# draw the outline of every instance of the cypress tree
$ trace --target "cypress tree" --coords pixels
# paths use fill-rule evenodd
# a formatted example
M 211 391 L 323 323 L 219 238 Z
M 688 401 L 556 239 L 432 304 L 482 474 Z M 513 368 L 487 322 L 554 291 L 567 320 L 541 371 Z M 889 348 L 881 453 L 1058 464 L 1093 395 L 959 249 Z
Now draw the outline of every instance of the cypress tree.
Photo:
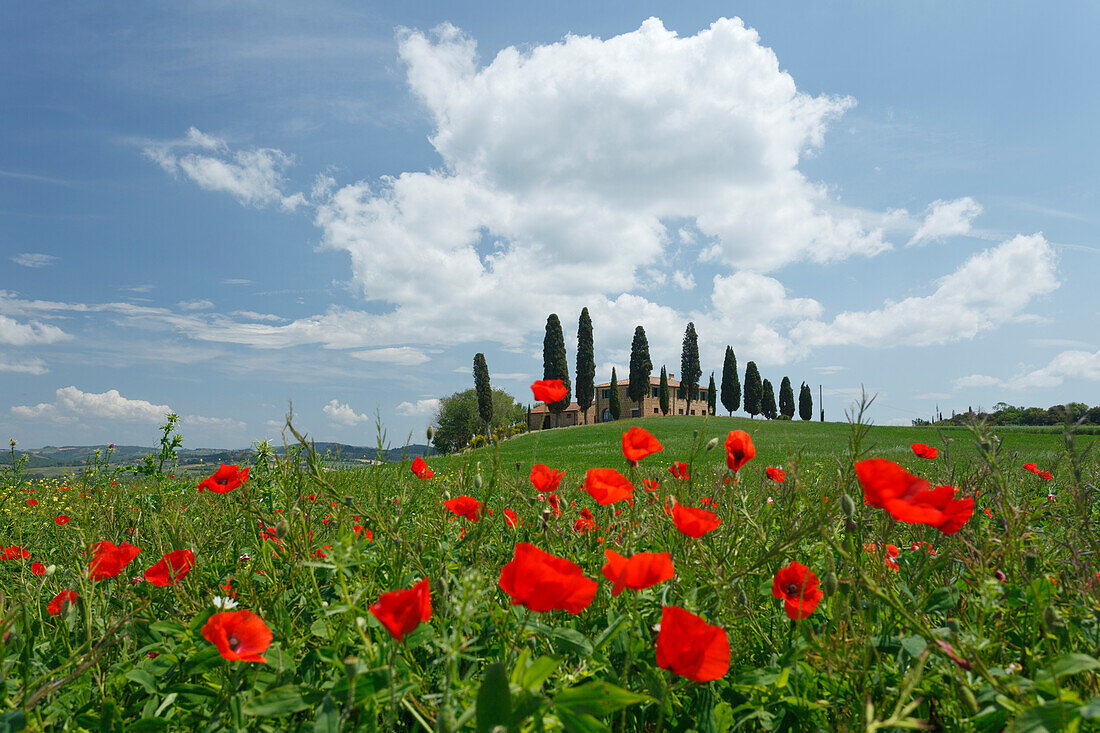
M 558 316 L 551 313 L 546 322 L 543 350 L 543 380 L 561 379 L 567 390 L 571 389 L 570 384 L 563 332 Z M 568 390 L 566 396 L 561 400 L 547 405 L 552 414 L 560 414 L 566 409 L 572 400 Z
M 800 389 L 799 402 L 799 416 L 804 421 L 808 421 L 812 419 L 813 411 L 811 390 L 807 384 L 803 382 Z
M 682 346 L 681 367 L 681 387 L 687 401 L 687 408 L 684 414 L 690 414 L 690 404 L 697 394 L 699 379 L 702 373 L 700 368 L 697 336 L 694 323 L 690 321 L 685 330 Z
M 650 377 L 653 365 L 650 358 L 648 343 L 643 326 L 636 326 L 631 351 L 628 393 L 629 398 L 638 404 L 639 416 L 642 416 L 642 401 L 649 392 L 650 388 Z
M 659 404 L 662 415 L 668 415 L 669 411 L 669 387 L 667 371 L 664 364 L 661 369 L 659 393 Z
M 774 391 L 772 385 L 769 380 L 764 379 L 762 385 L 761 410 L 765 417 L 770 420 L 777 416 L 777 412 Z
M 761 413 L 762 387 L 760 375 L 757 367 L 753 361 L 749 361 L 747 365 L 744 386 L 744 409 L 752 417 Z
M 595 392 L 594 381 L 595 371 L 592 324 L 587 307 L 584 307 L 581 312 L 578 325 L 578 339 L 576 373 L 575 396 L 583 418 L 586 423 L 586 412 L 592 404 Z
M 613 420 L 619 420 L 621 413 L 621 404 L 617 384 L 616 369 L 613 366 L 611 377 L 611 383 L 609 409 Z
M 789 418 L 793 418 L 795 411 L 794 397 L 791 383 L 788 377 L 785 376 L 782 380 L 780 388 L 779 399 L 779 413 Z
M 721 400 L 724 407 L 730 414 L 739 408 L 741 397 L 741 386 L 738 375 L 736 358 L 732 347 L 727 344 L 722 373 Z
M 485 426 L 487 440 L 490 435 L 489 427 L 492 419 L 493 411 L 493 398 L 486 361 L 483 353 L 477 353 L 474 358 L 473 367 L 473 372 L 478 409 L 478 414 Z
M 714 374 L 712 371 L 710 378 L 708 389 L 708 397 L 707 401 L 708 409 L 708 415 L 716 415 L 716 404 L 717 400 L 716 391 L 716 386 L 714 378 Z

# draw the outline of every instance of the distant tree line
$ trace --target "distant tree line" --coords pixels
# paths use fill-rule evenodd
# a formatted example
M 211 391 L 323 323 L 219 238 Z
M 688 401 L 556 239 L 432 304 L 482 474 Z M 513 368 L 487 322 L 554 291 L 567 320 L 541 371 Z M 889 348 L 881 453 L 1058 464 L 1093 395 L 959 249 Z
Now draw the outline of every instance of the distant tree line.
M 954 414 L 950 417 L 936 421 L 934 425 L 963 425 L 968 420 L 974 417 L 984 420 L 987 424 L 996 425 L 1048 426 L 1064 424 L 1067 419 L 1075 422 L 1084 417 L 1084 424 L 1093 425 L 1100 425 L 1100 406 L 1091 407 L 1084 403 L 1070 403 L 1063 405 L 1056 405 L 1046 408 L 1014 406 L 1001 401 L 993 406 L 992 412 L 968 410 Z

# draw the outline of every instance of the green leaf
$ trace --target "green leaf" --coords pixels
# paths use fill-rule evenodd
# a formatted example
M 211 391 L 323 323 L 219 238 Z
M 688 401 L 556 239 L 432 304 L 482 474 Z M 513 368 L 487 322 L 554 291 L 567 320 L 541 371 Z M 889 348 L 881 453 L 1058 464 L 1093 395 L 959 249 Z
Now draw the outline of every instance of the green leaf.
M 1100 697 L 1095 697 L 1087 704 L 1080 708 L 1080 712 L 1083 717 L 1090 720 L 1100 718 Z
M 1051 669 L 1055 677 L 1060 677 L 1075 674 L 1084 671 L 1100 669 L 1100 661 L 1086 654 L 1073 653 L 1069 653 L 1061 656 L 1052 663 Z
M 505 726 L 510 722 L 511 708 L 511 694 L 506 672 L 503 663 L 495 662 L 487 668 L 477 695 L 476 710 L 476 729 L 478 733 L 487 733 L 497 726 Z
M 901 647 L 912 657 L 917 657 L 927 649 L 927 643 L 925 639 L 918 635 L 911 635 L 900 639 Z
M 199 674 L 220 665 L 225 661 L 216 646 L 209 645 L 199 649 L 195 654 L 190 656 L 184 661 L 183 666 L 185 673 L 190 674 Z
M 562 658 L 546 655 L 542 655 L 523 671 L 518 684 L 524 688 L 536 692 L 541 685 L 549 678 L 562 662 Z
M 325 640 L 331 636 L 331 631 L 327 622 L 322 619 L 318 619 L 311 624 L 310 628 L 310 632 L 314 635 Z
M 959 590 L 953 586 L 943 586 L 932 592 L 926 602 L 925 611 L 927 613 L 945 612 L 954 608 L 957 604 L 959 596 Z
M 610 733 L 611 729 L 603 723 L 594 717 L 588 714 L 578 714 L 573 712 L 566 708 L 557 711 L 557 714 L 563 725 L 565 730 L 571 733 Z
M 161 704 L 156 709 L 154 715 L 157 717 L 174 703 L 178 696 L 177 692 L 170 692 L 165 698 Z
M 602 650 L 618 633 L 623 625 L 627 623 L 630 618 L 629 614 L 621 614 L 613 621 L 610 624 L 597 638 L 594 644 L 595 650 Z
M 1059 733 L 1063 731 L 1075 731 L 1079 725 L 1081 716 L 1079 706 L 1058 700 L 1035 706 L 1026 710 L 1013 721 L 1009 728 L 1009 733 Z
M 650 700 L 648 696 L 634 693 L 603 681 L 592 681 L 561 691 L 554 698 L 555 709 L 564 708 L 578 715 L 587 714 L 597 716 L 602 716 L 633 704 Z
M 292 684 L 268 690 L 260 695 L 252 698 L 244 703 L 242 710 L 247 715 L 281 716 L 306 709 L 310 706 L 304 701 L 297 686 Z
M 318 714 L 314 724 L 314 733 L 336 733 L 339 728 L 339 710 L 330 695 L 326 695 L 322 703 L 319 707 Z
M 153 676 L 148 672 L 142 669 L 135 668 L 130 670 L 125 673 L 126 678 L 139 684 L 147 693 L 152 694 L 156 692 L 156 685 Z
M 16 733 L 24 729 L 27 723 L 25 713 L 21 710 L 10 710 L 0 715 L 0 733 Z
M 164 635 L 173 636 L 184 633 L 186 627 L 182 624 L 176 621 L 168 620 L 158 620 L 149 625 L 150 630 Z
M 591 655 L 593 651 L 593 646 L 590 640 L 580 632 L 569 628 L 555 628 L 549 630 L 548 635 L 553 642 L 556 649 L 560 651 L 568 652 L 572 652 L 586 657 Z
M 129 733 L 144 733 L 165 730 L 171 726 L 171 721 L 164 718 L 154 717 L 139 720 L 127 725 L 125 730 Z

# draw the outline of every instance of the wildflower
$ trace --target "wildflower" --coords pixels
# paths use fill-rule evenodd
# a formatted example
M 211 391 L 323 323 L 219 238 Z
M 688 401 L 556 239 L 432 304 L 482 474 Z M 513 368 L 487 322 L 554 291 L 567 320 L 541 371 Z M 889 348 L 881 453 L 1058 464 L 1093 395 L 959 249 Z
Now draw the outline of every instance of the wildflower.
M 60 614 L 66 608 L 66 604 L 75 604 L 78 597 L 78 593 L 72 590 L 63 590 L 54 597 L 47 605 L 47 610 L 49 614 L 55 616 Z
M 522 605 L 535 612 L 563 610 L 573 615 L 578 614 L 591 604 L 597 589 L 597 582 L 585 577 L 580 566 L 568 560 L 548 553 L 528 543 L 519 543 L 515 546 L 513 559 L 502 568 L 499 585 L 511 598 L 511 605 Z
M 412 462 L 411 467 L 412 472 L 418 479 L 430 479 L 434 476 L 434 472 L 430 469 L 422 457 L 416 456 Z
M 613 583 L 612 596 L 618 596 L 624 588 L 639 590 L 647 588 L 672 578 L 675 573 L 670 553 L 655 553 L 639 552 L 627 558 L 611 550 L 604 550 L 606 562 L 602 568 L 602 573 L 607 580 Z
M 676 606 L 663 607 L 656 647 L 656 662 L 659 667 L 696 682 L 705 682 L 721 678 L 728 672 L 730 658 L 730 648 L 727 634 L 721 627 L 708 624 L 704 619 Z
M 589 509 L 585 508 L 578 517 L 574 520 L 573 531 L 578 534 L 582 534 L 589 531 L 592 531 L 598 528 L 593 515 Z
M 152 584 L 159 587 L 171 586 L 186 576 L 194 565 L 195 553 L 189 549 L 170 551 L 157 563 L 145 571 L 144 578 Z
M 687 481 L 689 478 L 688 465 L 683 462 L 675 462 L 670 466 L 668 470 L 675 477 Z
M 899 571 L 900 567 L 895 560 L 899 554 L 899 548 L 892 544 L 885 545 L 885 554 L 883 557 L 884 563 L 887 568 L 896 572 Z M 877 554 L 877 545 L 874 543 L 869 543 L 864 546 L 865 551 L 871 554 Z
M 224 494 L 241 486 L 248 480 L 248 466 L 242 472 L 237 465 L 230 465 L 222 464 L 216 472 L 196 486 L 201 491 L 208 489 L 215 493 Z
M 911 445 L 912 452 L 918 457 L 929 460 L 935 459 L 938 455 L 938 449 L 921 443 L 915 443 Z
M 584 488 L 599 504 L 606 505 L 625 500 L 632 499 L 634 487 L 627 479 L 614 469 L 595 468 L 587 470 Z
M 769 505 L 774 503 L 774 501 L 773 497 L 769 496 L 768 495 L 766 502 Z
M 773 467 L 768 467 L 766 470 L 766 477 L 775 482 L 785 482 L 786 478 L 785 470 Z
M 140 553 L 141 549 L 126 542 L 116 546 L 113 542 L 104 540 L 93 546 L 93 557 L 88 567 L 90 579 L 94 581 L 114 577 Z
M 0 561 L 7 561 L 15 559 L 24 559 L 29 558 L 30 552 L 24 548 L 19 546 L 10 546 L 3 549 L 0 553 Z
M 60 526 L 61 526 L 71 521 L 71 517 L 64 515 L 59 515 L 54 518 L 55 523 Z
M 353 526 L 353 530 L 357 537 L 364 536 L 368 542 L 373 540 L 373 532 L 369 529 L 364 529 L 360 524 L 356 524 Z
M 204 638 L 217 647 L 221 655 L 227 660 L 266 663 L 266 659 L 261 654 L 270 647 L 273 636 L 270 630 L 261 618 L 250 610 L 243 609 L 236 611 L 219 612 L 212 615 L 201 630 Z
M 504 511 L 506 526 L 509 528 L 515 528 L 521 523 L 516 512 L 509 508 L 505 508 Z
M 715 507 L 716 505 L 712 497 L 702 497 L 699 501 L 700 505 L 703 506 Z
M 705 509 L 686 507 L 676 503 L 671 509 L 671 516 L 679 531 L 686 536 L 697 538 L 719 527 L 722 523 L 715 513 Z
M 540 492 L 553 492 L 557 490 L 563 477 L 567 472 L 554 470 L 543 464 L 537 464 L 532 466 L 530 474 L 530 481 L 536 490 Z
M 741 430 L 730 431 L 725 442 L 727 467 L 734 472 L 738 471 L 746 464 L 755 457 L 755 447 L 748 433 Z
M 561 515 L 562 511 L 558 495 L 551 493 L 547 499 L 549 506 L 555 517 L 559 517 Z
M 653 453 L 663 450 L 661 443 L 649 432 L 642 428 L 636 426 L 630 428 L 622 437 L 622 451 L 627 460 L 634 464 Z
M 392 591 L 382 594 L 376 603 L 370 606 L 369 610 L 396 640 L 400 642 L 423 622 L 431 619 L 431 606 L 429 580 L 425 578 L 409 589 Z
M 773 597 L 784 599 L 784 609 L 788 617 L 793 620 L 804 619 L 811 615 L 824 597 L 824 592 L 820 589 L 818 577 L 807 567 L 797 562 L 791 562 L 788 566 L 779 570 L 773 578 Z
M 1028 462 L 1023 465 L 1024 469 L 1034 474 L 1038 475 L 1039 471 L 1035 462 Z
M 911 551 L 920 551 L 922 547 L 926 549 L 927 553 L 931 556 L 935 557 L 937 554 L 936 552 L 930 543 L 918 541 L 912 544 L 911 547 Z
M 536 401 L 548 403 L 558 402 L 562 400 L 568 395 L 569 391 L 565 386 L 563 380 L 539 380 L 531 383 L 531 389 Z
M 643 479 L 642 484 L 645 491 L 649 492 L 653 492 L 660 488 L 661 484 L 654 480 L 648 479 Z
M 212 599 L 212 606 L 226 610 L 235 608 L 239 605 L 238 602 L 231 597 L 214 596 Z
M 946 534 L 957 532 L 969 519 L 973 511 L 973 498 L 955 499 L 956 488 L 949 486 L 938 486 L 933 490 L 928 482 L 907 472 L 900 465 L 884 459 L 872 459 L 858 462 L 854 468 L 863 489 L 865 498 L 871 506 L 885 509 L 898 521 L 914 524 L 924 524 L 935 527 Z
M 38 562 L 33 562 L 30 567 L 33 574 L 37 576 L 42 576 L 46 574 L 46 568 L 43 564 Z
M 1040 478 L 1047 480 L 1052 480 L 1054 477 L 1052 473 L 1044 470 L 1037 473 Z
M 461 496 L 447 500 L 444 503 L 448 510 L 457 516 L 465 518 L 470 521 L 475 522 L 479 521 L 480 515 L 481 502 L 469 496 Z
M 27 506 L 32 507 L 38 506 L 38 501 L 35 499 L 31 498 L 26 501 Z
M 983 510 L 987 517 L 992 518 L 992 513 L 990 509 L 986 508 Z

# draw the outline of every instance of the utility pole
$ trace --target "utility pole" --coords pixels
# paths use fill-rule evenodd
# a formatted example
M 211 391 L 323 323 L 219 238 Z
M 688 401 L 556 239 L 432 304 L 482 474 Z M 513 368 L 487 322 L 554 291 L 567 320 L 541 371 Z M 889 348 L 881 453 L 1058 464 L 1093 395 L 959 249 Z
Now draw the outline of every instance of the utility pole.
M 822 385 L 819 384 L 819 400 L 820 418 L 820 422 L 824 422 L 824 413 L 822 395 Z

